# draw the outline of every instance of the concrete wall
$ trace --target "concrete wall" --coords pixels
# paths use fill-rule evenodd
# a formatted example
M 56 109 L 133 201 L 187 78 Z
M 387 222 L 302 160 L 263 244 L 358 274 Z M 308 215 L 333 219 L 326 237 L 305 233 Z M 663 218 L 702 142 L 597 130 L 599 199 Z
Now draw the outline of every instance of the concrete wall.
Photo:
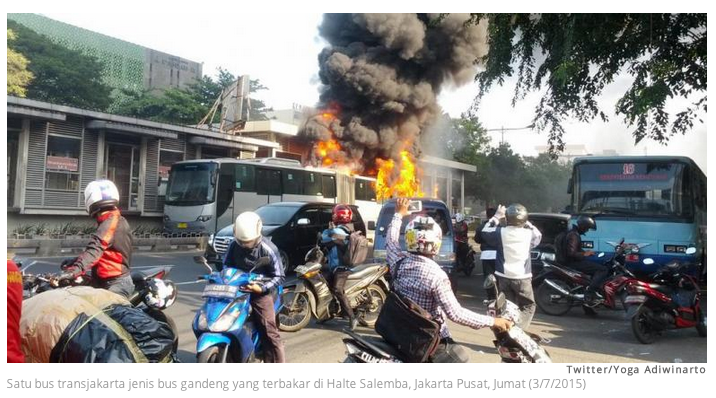
M 12 237 L 16 230 L 21 226 L 36 226 L 42 224 L 46 224 L 47 229 L 51 231 L 69 223 L 82 226 L 90 226 L 94 224 L 93 220 L 88 216 L 74 216 L 52 215 L 29 215 L 7 212 L 7 230 L 8 238 Z M 125 216 L 133 231 L 141 225 L 146 230 L 161 230 L 163 226 L 163 221 L 161 217 L 153 217 Z
M 193 83 L 202 76 L 202 64 L 158 51 L 150 49 L 145 49 L 144 82 L 144 86 L 149 89 L 163 89 L 173 87 L 184 88 Z

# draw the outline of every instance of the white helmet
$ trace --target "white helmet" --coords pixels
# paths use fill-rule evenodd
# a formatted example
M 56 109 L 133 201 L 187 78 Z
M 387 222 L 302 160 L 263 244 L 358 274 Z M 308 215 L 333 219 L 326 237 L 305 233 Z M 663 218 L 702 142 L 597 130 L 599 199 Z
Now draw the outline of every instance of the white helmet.
M 85 207 L 90 216 L 94 216 L 101 210 L 111 207 L 117 207 L 119 203 L 119 193 L 117 188 L 112 181 L 104 179 L 100 179 L 91 182 L 86 187 L 84 195 L 85 201 Z
M 155 278 L 147 281 L 147 293 L 144 298 L 144 303 L 151 308 L 163 310 L 172 305 L 176 299 L 177 295 L 177 289 L 173 282 Z
M 456 213 L 455 215 L 455 219 L 457 223 L 459 223 L 465 220 L 465 216 L 461 213 Z
M 261 237 L 262 221 L 259 215 L 254 212 L 249 211 L 240 214 L 236 219 L 234 226 L 234 235 L 239 244 L 243 246 L 253 246 L 252 244 Z
M 424 216 L 417 216 L 410 221 L 406 227 L 405 232 L 405 239 L 407 251 L 428 256 L 433 256 L 439 253 L 442 241 L 442 230 L 432 217 Z

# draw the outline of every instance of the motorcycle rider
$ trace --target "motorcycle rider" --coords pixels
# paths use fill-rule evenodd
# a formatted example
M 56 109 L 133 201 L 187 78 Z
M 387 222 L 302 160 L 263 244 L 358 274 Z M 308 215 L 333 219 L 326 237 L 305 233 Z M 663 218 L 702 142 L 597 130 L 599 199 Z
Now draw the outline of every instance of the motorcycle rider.
M 340 204 L 333 207 L 331 224 L 327 229 L 323 231 L 321 238 L 321 245 L 328 251 L 327 260 L 331 282 L 330 287 L 332 292 L 340 304 L 344 315 L 349 319 L 350 330 L 355 330 L 358 321 L 354 314 L 344 290 L 345 284 L 348 278 L 352 272 L 349 266 L 341 263 L 342 253 L 346 249 L 349 237 L 351 233 L 355 232 L 355 228 L 352 222 L 353 214 L 352 210 L 348 205 Z
M 130 264 L 133 248 L 131 232 L 129 225 L 118 208 L 119 202 L 119 193 L 115 185 L 111 180 L 99 179 L 88 184 L 84 193 L 86 211 L 96 220 L 98 227 L 84 251 L 76 258 L 63 261 L 61 265 L 63 273 L 54 280 L 58 281 L 75 278 L 85 272 L 92 270 L 91 283 L 93 287 L 105 289 L 124 296 L 129 297 L 134 291 L 134 285 L 130 275 Z
M 483 270 L 484 277 L 486 278 L 490 275 L 494 274 L 495 268 L 496 248 L 483 240 L 481 236 L 484 228 L 495 215 L 496 210 L 494 207 L 486 208 L 486 220 L 482 222 L 478 229 L 475 231 L 474 239 L 476 243 L 480 244 L 480 258 Z M 494 300 L 496 297 L 493 289 L 486 289 L 487 300 Z
M 468 235 L 468 226 L 466 221 L 465 223 L 465 216 L 461 213 L 455 213 L 455 220 L 456 222 L 454 226 L 455 241 L 456 245 L 455 250 L 456 256 L 462 267 L 466 267 L 465 261 L 472 260 L 466 258 L 469 252 Z
M 529 222 L 527 209 L 522 204 L 512 204 L 507 208 L 501 205 L 497 209 L 495 214 L 482 230 L 482 239 L 497 248 L 495 267 L 495 274 L 497 278 L 500 291 L 504 292 L 506 299 L 516 304 L 520 309 L 521 314 L 519 326 L 525 331 L 529 327 L 536 308 L 532 285 L 531 262 L 530 250 L 539 244 L 542 236 L 540 231 Z M 498 226 L 499 221 L 504 215 L 506 219 L 507 227 Z
M 240 214 L 236 219 L 234 225 L 234 239 L 229 246 L 226 253 L 223 266 L 237 268 L 245 272 L 251 271 L 272 278 L 270 281 L 261 285 L 254 283 L 248 284 L 240 289 L 251 294 L 251 303 L 254 320 L 264 347 L 264 361 L 268 363 L 285 363 L 284 349 L 276 322 L 276 316 L 274 308 L 274 295 L 276 288 L 283 283 L 284 275 L 281 258 L 277 247 L 268 239 L 262 236 L 262 221 L 257 213 L 249 211 Z M 261 265 L 254 269 L 259 259 L 266 257 L 270 259 L 270 265 Z
M 431 362 L 467 362 L 468 358 L 467 350 L 453 341 L 448 329 L 446 319 L 476 329 L 491 327 L 497 330 L 509 330 L 511 322 L 502 318 L 495 318 L 475 313 L 462 307 L 457 300 L 452 290 L 447 274 L 432 259 L 439 251 L 442 238 L 442 231 L 436 221 L 431 217 L 418 215 L 409 222 L 405 229 L 406 253 L 400 249 L 399 239 L 402 219 L 409 214 L 408 207 L 410 201 L 406 198 L 398 198 L 396 205 L 396 210 L 387 232 L 387 261 L 393 275 L 393 283 L 392 288 L 400 294 L 410 299 L 429 312 L 435 321 L 441 324 L 441 341 L 436 351 L 431 358 Z M 394 274 L 397 263 L 400 262 L 399 276 Z
M 585 304 L 592 307 L 598 305 L 603 299 L 599 292 L 601 285 L 608 276 L 608 269 L 602 265 L 586 260 L 585 257 L 594 256 L 594 251 L 583 251 L 581 236 L 590 230 L 596 230 L 597 227 L 596 222 L 592 217 L 585 215 L 581 215 L 572 229 L 563 236 L 562 240 L 557 242 L 557 252 L 560 257 L 559 261 L 567 267 L 568 267 L 591 276 L 590 283 L 585 292 Z

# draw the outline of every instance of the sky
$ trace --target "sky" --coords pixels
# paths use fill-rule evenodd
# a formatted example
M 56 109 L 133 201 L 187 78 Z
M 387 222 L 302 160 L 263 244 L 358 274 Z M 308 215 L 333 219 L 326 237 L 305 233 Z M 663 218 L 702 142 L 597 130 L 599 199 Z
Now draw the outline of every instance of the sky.
M 245 13 L 231 19 L 217 20 L 215 12 L 205 14 L 107 13 L 42 13 L 47 17 L 201 63 L 205 74 L 213 75 L 219 66 L 235 74 L 249 74 L 252 79 L 258 79 L 269 89 L 256 96 L 275 109 L 288 109 L 294 103 L 311 106 L 317 102 L 319 85 L 317 56 L 326 43 L 318 35 L 317 29 L 322 17 L 320 13 Z M 628 87 L 629 76 L 620 76 L 604 92 L 599 101 L 600 106 L 610 117 L 609 123 L 596 120 L 586 124 L 568 120 L 564 125 L 567 132 L 565 139 L 566 145 L 584 145 L 589 152 L 597 154 L 605 150 L 614 150 L 623 155 L 676 155 L 692 157 L 706 174 L 706 114 L 702 115 L 703 124 L 696 122 L 692 131 L 683 136 L 673 136 L 666 146 L 646 139 L 635 147 L 630 128 L 612 110 L 616 101 Z M 540 98 L 539 92 L 530 95 L 512 108 L 511 103 L 515 80 L 507 79 L 502 87 L 496 86 L 484 98 L 477 116 L 485 128 L 491 129 L 524 127 L 531 124 L 535 106 Z M 469 108 L 478 91 L 475 83 L 460 87 L 445 87 L 439 97 L 439 103 L 452 117 L 456 117 Z M 533 156 L 537 154 L 536 146 L 547 145 L 546 135 L 529 130 L 507 131 L 504 138 L 518 154 Z M 680 110 L 688 100 L 677 99 L 668 104 L 671 109 Z M 495 146 L 499 143 L 500 133 L 491 133 Z

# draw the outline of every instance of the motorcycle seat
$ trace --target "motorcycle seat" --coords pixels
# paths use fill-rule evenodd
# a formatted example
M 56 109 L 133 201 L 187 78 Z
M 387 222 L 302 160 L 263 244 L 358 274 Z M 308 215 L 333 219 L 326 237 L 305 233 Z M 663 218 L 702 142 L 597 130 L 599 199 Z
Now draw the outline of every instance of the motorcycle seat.
M 362 279 L 368 275 L 377 271 L 382 265 L 374 263 L 370 263 L 368 264 L 362 264 L 357 266 L 352 269 L 352 273 L 349 275 L 348 280 L 358 280 Z
M 145 280 L 159 273 L 163 270 L 163 267 L 155 267 L 147 269 L 139 270 L 133 270 L 130 274 L 133 282 L 137 283 Z

